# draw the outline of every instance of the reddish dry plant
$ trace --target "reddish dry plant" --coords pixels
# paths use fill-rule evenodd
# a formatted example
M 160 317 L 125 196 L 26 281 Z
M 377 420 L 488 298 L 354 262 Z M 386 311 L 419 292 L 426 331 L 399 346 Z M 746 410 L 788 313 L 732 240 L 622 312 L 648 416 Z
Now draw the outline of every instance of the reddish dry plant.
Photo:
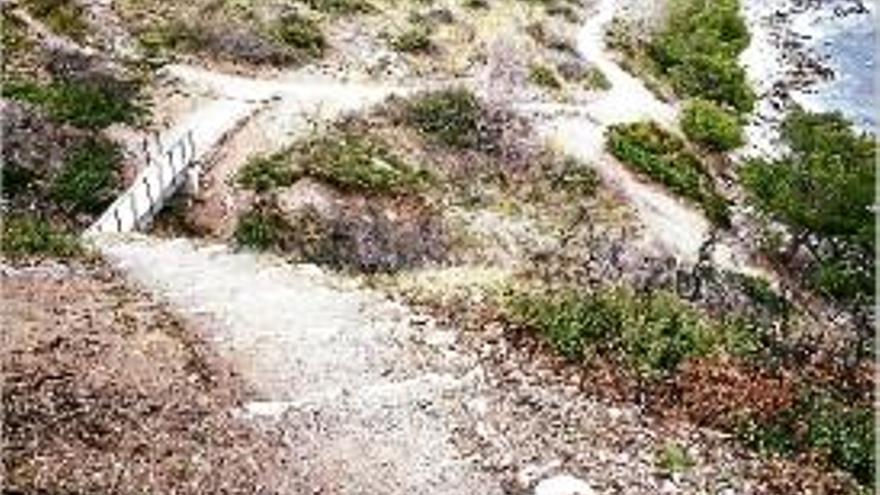
M 783 372 L 777 375 L 765 370 L 756 370 L 732 359 L 711 357 L 691 360 L 683 364 L 673 381 L 671 389 L 672 397 L 666 399 L 666 404 L 671 410 L 684 415 L 698 424 L 719 427 L 731 427 L 740 418 L 753 418 L 759 421 L 768 420 L 780 412 L 791 407 L 796 399 L 796 381 L 790 374 Z

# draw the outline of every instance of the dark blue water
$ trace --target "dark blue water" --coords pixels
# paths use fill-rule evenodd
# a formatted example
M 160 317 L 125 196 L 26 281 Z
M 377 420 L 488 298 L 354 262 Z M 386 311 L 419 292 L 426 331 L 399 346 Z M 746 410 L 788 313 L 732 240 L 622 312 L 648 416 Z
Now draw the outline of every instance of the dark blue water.
M 876 88 L 875 84 L 877 39 L 876 17 L 872 14 L 864 14 L 848 18 L 837 25 L 831 25 L 823 30 L 823 34 L 814 47 L 821 54 L 827 56 L 837 75 L 831 82 L 820 84 L 814 88 L 818 93 L 808 98 L 823 110 L 839 110 L 861 128 L 875 132 L 879 131 Z

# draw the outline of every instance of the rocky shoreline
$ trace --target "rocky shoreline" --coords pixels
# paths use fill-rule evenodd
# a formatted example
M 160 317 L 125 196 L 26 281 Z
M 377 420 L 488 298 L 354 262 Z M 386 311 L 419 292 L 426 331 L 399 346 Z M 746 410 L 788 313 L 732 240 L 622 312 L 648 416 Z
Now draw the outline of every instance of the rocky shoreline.
M 773 156 L 779 154 L 778 127 L 787 110 L 796 104 L 815 111 L 838 110 L 824 98 L 834 83 L 849 75 L 840 68 L 841 62 L 821 48 L 830 45 L 829 34 L 866 21 L 864 16 L 875 16 L 875 11 L 863 0 L 833 0 L 827 1 L 781 0 L 769 2 L 765 0 L 744 0 L 742 8 L 752 35 L 752 43 L 740 59 L 760 99 L 747 128 L 748 145 L 743 152 L 743 156 L 766 155 Z M 849 102 L 855 106 L 859 102 Z

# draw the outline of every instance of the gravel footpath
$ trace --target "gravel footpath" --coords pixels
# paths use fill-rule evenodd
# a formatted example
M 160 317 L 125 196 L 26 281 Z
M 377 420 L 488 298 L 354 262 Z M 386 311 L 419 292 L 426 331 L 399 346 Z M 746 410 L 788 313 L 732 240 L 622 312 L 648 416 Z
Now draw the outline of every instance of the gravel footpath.
M 190 241 L 133 237 L 106 240 L 101 248 L 107 257 L 142 285 L 170 302 L 184 317 L 212 329 L 209 339 L 258 395 L 237 412 L 242 417 L 281 428 L 293 453 L 297 473 L 290 474 L 297 493 L 382 493 L 393 494 L 530 493 L 541 481 L 565 485 L 566 476 L 575 476 L 598 493 L 634 494 L 716 492 L 735 487 L 737 493 L 753 493 L 756 485 L 744 480 L 754 465 L 718 435 L 677 424 L 659 424 L 630 409 L 614 408 L 581 394 L 575 377 L 561 373 L 549 354 L 510 344 L 497 327 L 477 336 L 449 330 L 403 306 L 309 265 L 290 265 L 275 256 L 238 253 L 219 245 L 197 245 Z M 685 474 L 669 478 L 656 468 L 656 452 L 669 441 L 686 446 L 697 464 Z

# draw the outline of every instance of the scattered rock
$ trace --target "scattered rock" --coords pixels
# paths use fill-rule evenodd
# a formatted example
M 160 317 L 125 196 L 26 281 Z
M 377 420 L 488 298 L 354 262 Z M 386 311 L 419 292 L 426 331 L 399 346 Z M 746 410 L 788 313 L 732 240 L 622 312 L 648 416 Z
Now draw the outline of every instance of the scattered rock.
M 542 481 L 535 487 L 534 495 L 594 495 L 595 491 L 585 482 L 579 479 L 569 475 L 559 475 Z

